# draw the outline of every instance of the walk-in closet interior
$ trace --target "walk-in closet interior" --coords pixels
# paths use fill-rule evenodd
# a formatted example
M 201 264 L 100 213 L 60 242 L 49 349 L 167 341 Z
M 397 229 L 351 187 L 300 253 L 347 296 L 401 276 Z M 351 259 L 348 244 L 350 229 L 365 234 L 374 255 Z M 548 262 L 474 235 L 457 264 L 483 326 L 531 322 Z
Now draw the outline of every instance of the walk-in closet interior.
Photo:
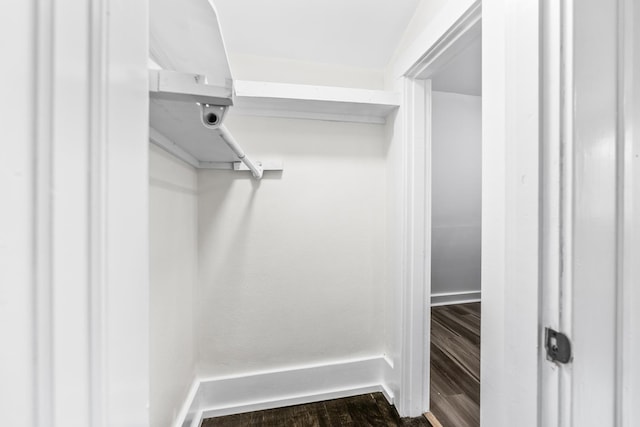
M 91 0 L 81 1 L 13 0 L 0 2 L 2 52 L 0 174 L 0 337 L 0 426 L 38 427 L 405 426 L 441 427 L 640 426 L 640 52 L 640 8 L 637 0 Z
M 313 2 L 308 7 L 293 1 L 279 1 L 277 8 L 264 2 L 191 0 L 184 2 L 154 0 L 150 2 L 149 116 L 150 328 L 150 421 L 153 426 L 198 426 L 203 419 L 373 393 L 391 406 L 397 392 L 398 312 L 402 303 L 394 277 L 399 273 L 388 261 L 398 256 L 395 250 L 397 204 L 403 171 L 388 167 L 405 155 L 398 143 L 403 121 L 400 111 L 402 89 L 390 65 L 408 47 L 433 7 L 417 1 L 383 2 L 372 8 L 368 2 Z M 433 193 L 435 206 L 444 198 L 451 204 L 434 216 L 434 248 L 457 266 L 434 264 L 434 292 L 443 294 L 457 292 L 480 298 L 476 280 L 479 231 L 475 216 L 464 213 L 449 215 L 448 209 L 479 210 L 479 171 L 474 162 L 479 152 L 479 96 L 453 93 L 444 87 L 434 94 L 434 120 L 447 125 L 434 131 L 448 133 L 460 114 L 474 123 L 456 126 L 465 138 L 447 135 L 452 145 L 434 145 L 434 156 L 458 156 L 463 163 L 435 165 L 434 178 L 447 180 L 446 173 L 459 174 L 458 187 Z M 366 47 L 354 52 L 340 46 L 341 39 Z
M 640 426 L 640 137 L 640 8 L 637 0 L 540 1 L 536 0 L 12 0 L 0 2 L 2 54 L 2 112 L 0 242 L 0 425 L 21 427 L 420 426 L 429 427 Z

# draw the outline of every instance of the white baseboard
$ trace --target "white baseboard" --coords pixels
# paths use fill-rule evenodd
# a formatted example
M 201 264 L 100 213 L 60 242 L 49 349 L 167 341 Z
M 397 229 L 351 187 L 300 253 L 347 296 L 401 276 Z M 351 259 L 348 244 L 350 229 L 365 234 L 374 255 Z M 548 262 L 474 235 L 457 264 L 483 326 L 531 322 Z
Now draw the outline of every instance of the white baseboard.
M 459 292 L 439 293 L 431 295 L 431 306 L 436 306 L 476 302 L 481 302 L 481 291 L 462 291 L 464 292 Z
M 191 389 L 174 427 L 198 427 L 203 419 L 213 417 L 308 403 L 375 392 L 382 392 L 390 403 L 393 403 L 393 394 L 385 383 L 385 378 L 389 378 L 393 366 L 383 355 L 369 358 L 358 359 L 325 364 L 299 367 L 235 376 L 197 379 Z
M 173 423 L 171 427 L 190 427 L 193 421 L 196 416 L 197 409 L 194 403 L 196 399 L 197 393 L 199 389 L 200 382 L 198 378 L 195 378 L 192 383 L 181 409 Z

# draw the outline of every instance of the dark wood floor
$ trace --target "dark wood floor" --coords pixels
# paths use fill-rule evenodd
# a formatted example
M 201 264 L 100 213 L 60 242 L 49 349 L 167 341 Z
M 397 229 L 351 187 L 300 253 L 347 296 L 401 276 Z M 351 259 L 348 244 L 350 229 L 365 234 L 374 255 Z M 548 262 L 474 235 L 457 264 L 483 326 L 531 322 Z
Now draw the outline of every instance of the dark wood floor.
M 432 308 L 431 321 L 431 411 L 444 427 L 478 427 L 480 409 L 480 303 L 473 303 L 436 307 Z M 401 419 L 394 407 L 388 403 L 381 393 L 375 393 L 348 398 L 207 419 L 203 420 L 202 427 L 227 427 L 244 426 L 267 427 L 339 427 L 391 426 L 431 427 L 425 417 Z
M 359 396 L 308 404 L 221 417 L 205 419 L 201 427 L 227 427 L 248 426 L 271 427 L 352 427 L 383 426 L 394 427 L 398 426 L 419 427 L 431 427 L 425 417 L 412 418 L 400 418 L 394 407 L 389 404 L 381 393 L 373 393 Z
M 471 303 L 436 307 L 432 307 L 431 322 L 431 384 L 430 393 L 431 411 L 444 427 L 478 427 L 480 412 L 480 317 L 481 307 L 480 303 Z

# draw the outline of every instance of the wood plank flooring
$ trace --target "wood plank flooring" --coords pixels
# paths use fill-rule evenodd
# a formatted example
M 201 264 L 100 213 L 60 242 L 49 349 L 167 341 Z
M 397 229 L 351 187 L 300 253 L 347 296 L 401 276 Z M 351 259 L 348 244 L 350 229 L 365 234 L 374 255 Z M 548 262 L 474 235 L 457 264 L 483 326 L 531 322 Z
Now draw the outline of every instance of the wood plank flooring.
M 430 394 L 431 411 L 444 427 L 478 427 L 480 423 L 480 319 L 481 307 L 480 303 L 471 303 L 433 307 L 431 313 L 431 382 Z
M 478 427 L 480 408 L 480 303 L 473 303 L 436 307 L 432 308 L 431 317 L 431 411 L 444 427 Z M 377 426 L 400 427 L 430 427 L 431 425 L 425 417 L 412 418 L 400 418 L 395 408 L 388 403 L 381 393 L 374 393 L 365 395 L 295 406 L 206 419 L 202 422 L 202 427 L 230 427 L 241 426 L 264 427 L 356 427 Z
M 202 422 L 202 427 L 236 427 L 240 426 L 273 427 L 378 427 L 430 427 L 429 423 L 425 417 L 411 418 L 400 418 L 395 408 L 389 404 L 381 393 L 373 393 L 365 395 L 301 405 L 207 419 Z

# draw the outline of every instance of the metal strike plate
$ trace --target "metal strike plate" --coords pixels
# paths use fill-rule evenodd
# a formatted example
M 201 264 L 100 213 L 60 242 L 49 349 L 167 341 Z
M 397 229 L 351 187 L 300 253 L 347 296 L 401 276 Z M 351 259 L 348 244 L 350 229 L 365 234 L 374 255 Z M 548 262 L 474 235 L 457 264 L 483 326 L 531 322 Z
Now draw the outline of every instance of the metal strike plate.
M 564 334 L 547 327 L 545 330 L 545 344 L 548 360 L 549 360 L 564 364 L 569 363 L 572 359 L 571 343 L 568 337 Z

